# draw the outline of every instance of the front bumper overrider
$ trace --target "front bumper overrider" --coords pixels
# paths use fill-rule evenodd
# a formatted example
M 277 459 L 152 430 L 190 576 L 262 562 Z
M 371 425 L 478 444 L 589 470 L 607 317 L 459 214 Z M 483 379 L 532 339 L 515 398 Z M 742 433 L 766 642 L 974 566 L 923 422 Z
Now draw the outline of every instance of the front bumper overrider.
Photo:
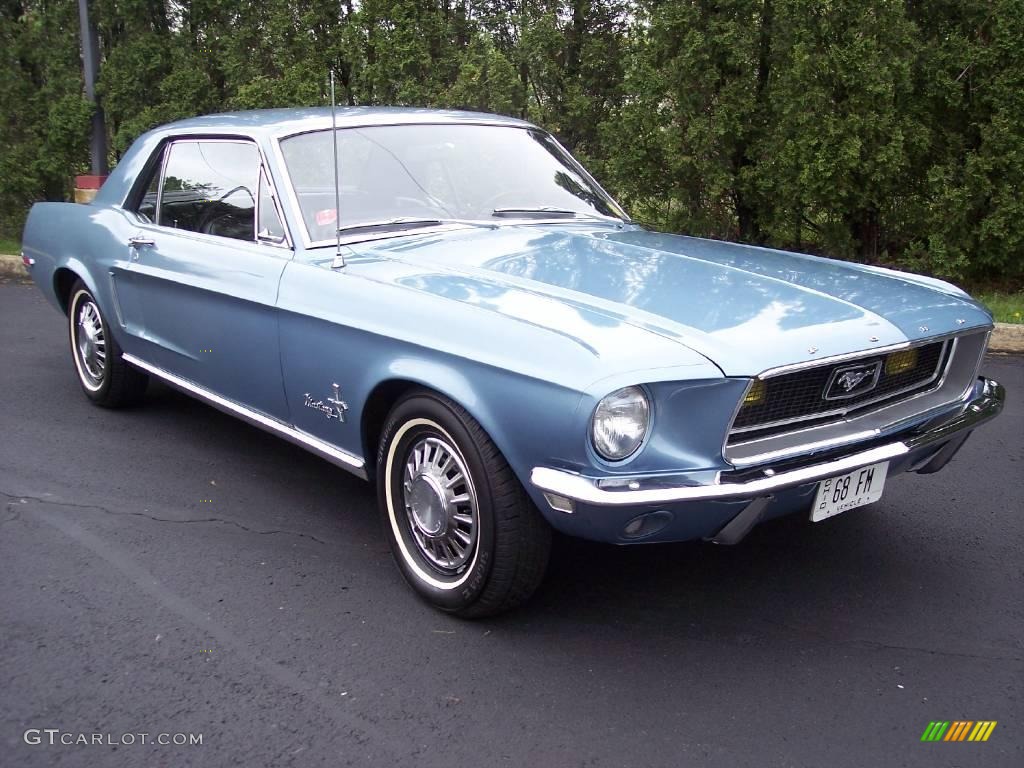
M 964 442 L 970 431 L 998 415 L 1005 403 L 1005 388 L 996 381 L 981 377 L 959 409 L 917 429 L 900 434 L 898 438 L 852 452 L 829 451 L 824 457 L 806 456 L 803 463 L 790 461 L 751 468 L 735 474 L 718 472 L 714 482 L 706 484 L 681 484 L 677 478 L 664 475 L 592 478 L 567 471 L 538 466 L 532 470 L 531 481 L 556 511 L 570 513 L 578 506 L 646 509 L 692 502 L 750 502 L 711 538 L 722 543 L 737 541 L 761 518 L 770 500 L 778 494 L 883 461 L 902 462 L 900 471 L 934 472 L 946 464 Z

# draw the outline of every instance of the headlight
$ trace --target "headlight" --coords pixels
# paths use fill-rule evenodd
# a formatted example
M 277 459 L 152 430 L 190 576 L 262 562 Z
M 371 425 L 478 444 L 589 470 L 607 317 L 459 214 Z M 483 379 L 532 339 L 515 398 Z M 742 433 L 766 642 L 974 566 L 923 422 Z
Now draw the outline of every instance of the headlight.
M 593 444 L 596 450 L 603 458 L 613 461 L 621 460 L 631 455 L 639 448 L 648 430 L 650 413 L 649 403 L 644 392 L 640 387 L 631 386 L 619 390 L 607 396 L 600 401 L 594 412 L 591 431 Z

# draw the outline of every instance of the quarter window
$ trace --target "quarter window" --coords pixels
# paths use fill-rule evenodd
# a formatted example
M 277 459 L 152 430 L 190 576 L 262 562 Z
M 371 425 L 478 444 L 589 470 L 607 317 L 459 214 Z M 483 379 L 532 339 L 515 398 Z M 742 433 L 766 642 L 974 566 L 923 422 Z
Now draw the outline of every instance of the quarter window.
M 285 231 L 277 212 L 267 176 L 265 171 L 261 171 L 259 186 L 258 228 L 257 237 L 262 241 L 268 241 L 274 243 L 282 243 L 285 239 Z
M 258 151 L 251 142 L 213 141 L 178 141 L 171 145 L 163 182 L 158 223 L 165 226 L 205 234 L 251 241 L 255 239 L 256 198 L 261 165 Z
M 137 213 L 151 223 L 156 221 L 156 211 L 158 200 L 163 159 L 165 149 L 161 148 L 159 155 L 159 160 L 153 162 L 148 183 L 144 195 L 136 208 Z

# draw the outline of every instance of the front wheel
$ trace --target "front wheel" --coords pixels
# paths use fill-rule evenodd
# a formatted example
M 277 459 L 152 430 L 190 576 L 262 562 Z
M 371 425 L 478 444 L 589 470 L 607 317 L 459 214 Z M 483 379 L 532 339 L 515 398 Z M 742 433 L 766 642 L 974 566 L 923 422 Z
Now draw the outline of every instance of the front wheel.
M 393 408 L 383 431 L 377 458 L 378 494 L 388 540 L 399 568 L 414 590 L 434 607 L 465 617 L 481 617 L 506 611 L 525 601 L 542 581 L 551 546 L 551 530 L 531 502 L 500 452 L 477 422 L 467 412 L 449 400 L 429 391 L 417 391 L 405 397 Z

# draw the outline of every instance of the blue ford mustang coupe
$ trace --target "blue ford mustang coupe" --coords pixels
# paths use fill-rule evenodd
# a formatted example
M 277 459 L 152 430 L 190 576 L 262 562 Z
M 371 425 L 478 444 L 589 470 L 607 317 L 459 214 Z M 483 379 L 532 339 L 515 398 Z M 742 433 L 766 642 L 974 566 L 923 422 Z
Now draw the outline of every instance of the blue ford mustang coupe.
M 950 460 L 974 428 L 1000 412 L 1005 390 L 978 373 L 993 320 L 983 307 L 952 285 L 925 277 L 763 248 L 663 234 L 639 227 L 549 133 L 517 119 L 465 112 L 353 108 L 274 110 L 207 116 L 170 124 L 139 137 L 90 205 L 37 203 L 26 224 L 23 258 L 39 288 L 68 319 L 71 358 L 83 392 L 108 408 L 138 401 L 152 376 L 376 482 L 384 527 L 399 568 L 417 593 L 442 610 L 469 617 L 493 614 L 523 602 L 543 579 L 553 531 L 620 544 L 704 539 L 735 544 L 759 521 L 797 511 L 817 522 L 879 499 L 892 475 L 936 472 Z

